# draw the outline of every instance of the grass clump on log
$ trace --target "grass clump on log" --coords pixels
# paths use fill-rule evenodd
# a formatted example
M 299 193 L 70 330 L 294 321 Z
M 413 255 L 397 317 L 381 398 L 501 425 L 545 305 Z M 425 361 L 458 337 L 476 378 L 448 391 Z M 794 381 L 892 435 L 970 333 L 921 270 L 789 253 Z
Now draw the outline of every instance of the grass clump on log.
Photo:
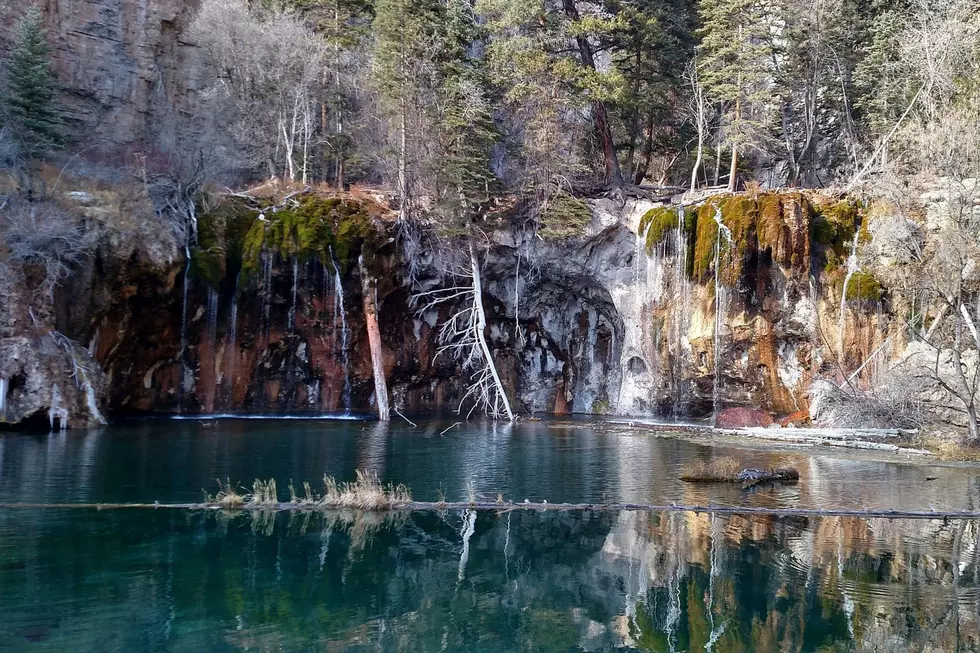
M 232 508 L 243 507 L 249 501 L 249 495 L 241 491 L 239 487 L 231 485 L 229 478 L 224 481 L 217 479 L 219 490 L 215 495 L 211 495 L 205 492 L 205 503 L 210 504 L 217 505 L 223 508 Z
M 412 502 L 411 491 L 403 484 L 382 484 L 375 472 L 356 470 L 356 481 L 339 483 L 332 477 L 324 476 L 325 493 L 318 501 L 318 506 L 375 511 L 394 509 Z

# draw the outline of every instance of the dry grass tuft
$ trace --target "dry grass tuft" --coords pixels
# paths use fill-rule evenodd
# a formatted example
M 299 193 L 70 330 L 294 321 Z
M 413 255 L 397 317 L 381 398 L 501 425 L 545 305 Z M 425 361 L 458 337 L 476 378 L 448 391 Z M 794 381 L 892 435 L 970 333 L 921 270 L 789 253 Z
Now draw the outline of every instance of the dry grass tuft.
M 248 498 L 248 505 L 253 506 L 274 505 L 279 503 L 275 478 L 267 481 L 256 479 L 253 484 L 253 492 Z
M 701 460 L 696 464 L 685 469 L 680 479 L 687 482 L 739 482 L 738 475 L 745 467 L 737 460 L 729 457 L 723 457 L 706 462 Z
M 325 494 L 317 502 L 318 506 L 374 511 L 387 510 L 412 502 L 411 493 L 405 485 L 381 484 L 376 472 L 357 470 L 356 481 L 339 483 L 332 477 L 324 476 Z
M 223 482 L 221 479 L 217 479 L 219 490 L 215 495 L 210 495 L 205 492 L 205 503 L 217 505 L 223 508 L 231 508 L 240 507 L 246 504 L 249 498 L 248 495 L 241 492 L 239 487 L 233 487 L 228 478 Z

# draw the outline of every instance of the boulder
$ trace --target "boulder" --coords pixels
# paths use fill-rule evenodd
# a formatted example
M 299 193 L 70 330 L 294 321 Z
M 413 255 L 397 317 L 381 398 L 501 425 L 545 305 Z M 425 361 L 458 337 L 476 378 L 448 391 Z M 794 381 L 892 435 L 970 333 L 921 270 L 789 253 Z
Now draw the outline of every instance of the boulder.
M 741 407 L 722 410 L 718 415 L 716 421 L 716 427 L 723 429 L 755 428 L 760 427 L 764 428 L 773 424 L 773 418 L 764 410 Z

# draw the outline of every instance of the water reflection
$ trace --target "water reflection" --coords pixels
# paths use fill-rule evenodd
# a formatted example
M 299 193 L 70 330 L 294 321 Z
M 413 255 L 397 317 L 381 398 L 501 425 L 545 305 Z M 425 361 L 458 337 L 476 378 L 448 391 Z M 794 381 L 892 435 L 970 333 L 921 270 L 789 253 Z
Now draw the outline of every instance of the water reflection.
M 6 651 L 88 650 L 343 651 L 695 651 L 980 650 L 979 523 L 841 518 L 789 519 L 680 513 L 606 512 L 413 513 L 395 517 L 349 514 L 236 517 L 168 512 L 2 511 L 0 517 L 0 649 Z
M 979 469 L 900 464 L 818 450 L 774 452 L 770 449 L 745 450 L 588 423 L 525 422 L 513 425 L 486 423 L 421 422 L 416 429 L 406 424 L 386 425 L 372 422 L 228 421 L 205 424 L 189 421 L 149 421 L 118 424 L 98 431 L 58 433 L 45 436 L 0 435 L 0 502 L 197 501 L 205 490 L 214 491 L 217 478 L 250 485 L 255 478 L 275 478 L 284 491 L 290 480 L 318 485 L 324 474 L 351 481 L 357 468 L 376 471 L 383 481 L 407 484 L 417 499 L 434 500 L 443 492 L 447 500 L 465 500 L 471 491 L 482 498 L 560 502 L 638 502 L 820 508 L 980 511 L 980 476 Z M 677 480 L 683 467 L 720 456 L 735 457 L 748 466 L 796 466 L 803 474 L 800 484 L 743 491 L 740 487 L 687 485 Z

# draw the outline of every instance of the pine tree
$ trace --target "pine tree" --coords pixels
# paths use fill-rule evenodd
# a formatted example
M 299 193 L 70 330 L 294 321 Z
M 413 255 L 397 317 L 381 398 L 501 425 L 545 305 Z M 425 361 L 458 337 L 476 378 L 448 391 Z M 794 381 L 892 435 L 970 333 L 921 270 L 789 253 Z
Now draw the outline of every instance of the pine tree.
M 375 17 L 371 27 L 375 37 L 373 52 L 373 81 L 380 97 L 382 111 L 388 121 L 393 142 L 391 147 L 395 161 L 400 220 L 410 218 L 417 189 L 423 135 L 427 132 L 437 77 L 437 67 L 435 59 L 439 49 L 439 33 L 445 12 L 440 0 L 379 0 L 375 6 Z
M 432 175 L 438 188 L 436 208 L 445 227 L 452 229 L 463 228 L 485 208 L 497 181 L 491 169 L 491 149 L 499 139 L 493 118 L 493 108 L 488 89 L 489 85 L 483 59 L 472 54 L 474 44 L 482 41 L 482 31 L 467 0 L 449 0 L 441 39 L 443 46 L 439 58 L 439 73 L 437 131 L 440 151 L 433 161 L 435 168 Z
M 735 191 L 739 152 L 763 142 L 769 126 L 768 104 L 771 100 L 768 82 L 769 73 L 767 69 L 772 58 L 771 40 L 768 31 L 766 7 L 757 0 L 703 0 L 700 6 L 702 25 L 700 32 L 702 39 L 699 49 L 700 75 L 709 97 L 723 107 L 724 132 L 732 153 L 728 189 Z
M 41 12 L 38 6 L 32 4 L 15 28 L 15 41 L 8 60 L 8 81 L 5 102 L 9 122 L 27 157 L 32 158 L 43 154 L 61 141 L 60 120 L 54 103 L 56 80 L 50 68 L 50 50 Z

